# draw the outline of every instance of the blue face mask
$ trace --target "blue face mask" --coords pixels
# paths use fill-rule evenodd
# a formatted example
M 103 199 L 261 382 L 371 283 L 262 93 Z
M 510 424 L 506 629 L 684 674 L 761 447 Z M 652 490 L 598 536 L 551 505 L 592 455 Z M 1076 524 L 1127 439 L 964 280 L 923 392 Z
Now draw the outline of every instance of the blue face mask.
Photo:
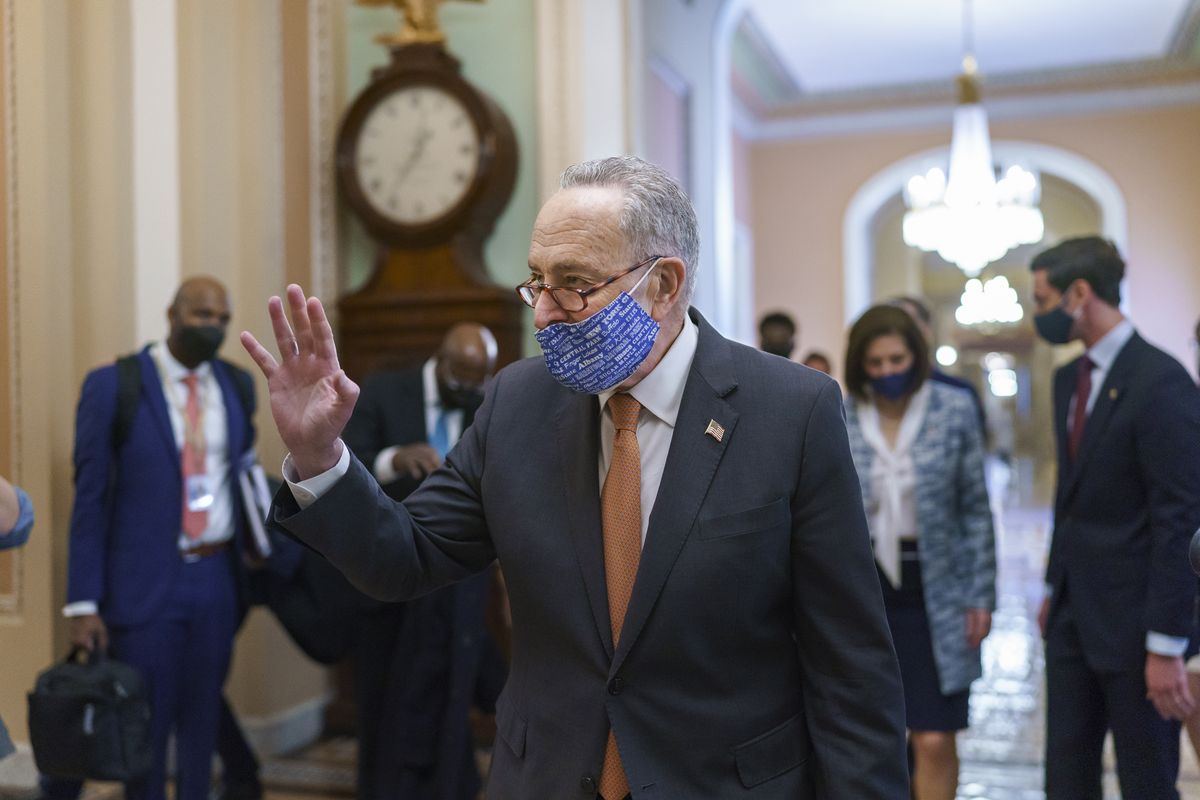
M 897 400 L 904 396 L 908 391 L 915 372 L 915 365 L 904 372 L 889 375 L 879 378 L 874 378 L 870 380 L 872 391 L 877 395 L 890 400 Z
M 541 346 L 548 371 L 563 386 L 580 393 L 598 394 L 627 380 L 645 360 L 653 348 L 660 326 L 629 293 L 623 293 L 595 314 L 577 323 L 554 323 L 537 332 L 535 337 Z M 653 269 L 653 265 L 631 291 L 636 291 Z

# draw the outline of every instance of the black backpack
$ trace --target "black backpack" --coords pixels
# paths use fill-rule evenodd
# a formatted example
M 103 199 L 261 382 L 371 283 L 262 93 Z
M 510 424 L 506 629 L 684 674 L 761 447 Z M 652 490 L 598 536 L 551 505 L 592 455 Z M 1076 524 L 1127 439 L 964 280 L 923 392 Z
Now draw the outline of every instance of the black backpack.
M 75 647 L 65 660 L 52 666 L 39 674 L 33 691 L 28 694 L 28 715 L 32 749 L 39 772 L 52 778 L 133 782 L 145 777 L 151 767 L 150 708 L 139 673 L 131 666 L 95 653 L 82 662 L 76 659 L 84 651 Z

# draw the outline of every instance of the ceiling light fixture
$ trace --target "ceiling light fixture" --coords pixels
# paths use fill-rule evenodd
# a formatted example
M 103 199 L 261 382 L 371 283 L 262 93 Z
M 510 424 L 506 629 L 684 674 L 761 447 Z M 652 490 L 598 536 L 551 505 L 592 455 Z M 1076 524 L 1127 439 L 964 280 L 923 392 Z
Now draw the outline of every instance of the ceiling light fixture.
M 963 0 L 964 44 L 963 73 L 957 78 L 958 100 L 954 115 L 948 175 L 938 166 L 910 178 L 903 192 L 908 209 L 903 220 L 903 241 L 924 251 L 937 251 L 941 257 L 957 266 L 972 277 L 1015 246 L 1039 242 L 1044 236 L 1044 221 L 1038 205 L 1040 197 L 1039 176 L 1017 165 L 1009 165 L 998 180 L 991 150 L 986 112 L 982 105 L 972 40 L 971 0 Z

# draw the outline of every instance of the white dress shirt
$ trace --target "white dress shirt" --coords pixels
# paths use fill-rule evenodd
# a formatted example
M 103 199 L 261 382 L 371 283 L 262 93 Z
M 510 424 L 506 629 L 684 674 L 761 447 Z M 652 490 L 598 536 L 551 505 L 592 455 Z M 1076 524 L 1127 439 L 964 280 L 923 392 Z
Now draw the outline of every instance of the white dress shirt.
M 437 361 L 435 356 L 426 361 L 422 369 L 422 381 L 427 440 L 431 439 L 443 407 L 438 390 L 436 372 Z M 396 480 L 399 476 L 393 465 L 394 456 L 401 446 L 395 445 L 386 448 L 379 453 L 373 463 L 373 471 L 378 481 L 383 485 Z M 460 439 L 463 428 L 464 412 L 460 409 L 449 409 L 445 412 L 448 435 L 448 441 L 451 447 Z
M 628 391 L 642 406 L 637 427 L 637 437 L 641 463 L 641 539 L 644 546 L 651 512 L 658 493 L 688 375 L 698 342 L 698 328 L 686 314 L 684 324 L 675 341 L 652 371 Z M 597 395 L 601 414 L 599 468 L 599 484 L 601 492 L 611 463 L 615 426 L 611 413 L 606 406 L 608 399 L 617 391 L 613 389 Z
M 205 467 L 214 499 L 207 510 L 209 524 L 199 538 L 189 539 L 182 530 L 182 519 L 178 520 L 177 542 L 181 551 L 204 545 L 216 544 L 231 540 L 234 530 L 234 501 L 228 449 L 227 421 L 222 393 L 210 362 L 205 362 L 192 371 L 175 359 L 163 341 L 150 346 L 150 354 L 157 368 L 165 398 L 177 450 L 181 453 L 184 442 L 185 419 L 188 390 L 183 380 L 193 372 L 198 378 L 197 387 L 205 439 Z M 96 602 L 89 600 L 68 604 L 62 612 L 68 617 L 95 614 L 99 608 Z
M 1092 362 L 1091 387 L 1086 408 L 1090 416 L 1113 363 L 1120 352 L 1137 331 L 1129 319 L 1122 319 L 1117 325 L 1086 351 L 1086 355 Z M 1146 651 L 1159 655 L 1174 657 L 1181 656 L 1186 651 L 1189 639 L 1185 637 L 1175 637 L 1149 630 L 1146 637 Z M 1068 408 L 1067 430 L 1071 430 L 1073 426 L 1076 400 L 1073 393 Z
M 866 510 L 877 563 L 894 588 L 901 587 L 901 540 L 917 538 L 919 532 L 916 505 L 916 490 L 917 476 L 912 450 L 924 422 L 931 392 L 928 380 L 912 397 L 902 418 L 894 445 L 888 443 L 882 431 L 877 406 L 872 402 L 860 403 L 857 410 L 862 436 L 873 452 L 870 475 L 870 507 Z
M 656 499 L 687 378 L 698 342 L 698 327 L 686 315 L 683 328 L 659 363 L 629 393 L 644 406 L 638 422 L 638 437 L 642 468 L 642 517 L 641 536 L 644 545 L 649 517 Z M 310 505 L 331 488 L 349 470 L 349 450 L 343 443 L 341 458 L 336 465 L 326 472 L 303 481 L 295 481 L 296 474 L 289 455 L 284 459 L 283 475 L 298 505 L 303 509 Z M 610 415 L 604 408 L 607 398 L 615 392 L 611 390 L 598 396 L 601 412 L 601 444 L 598 467 L 598 478 L 601 489 L 610 463 L 615 428 Z

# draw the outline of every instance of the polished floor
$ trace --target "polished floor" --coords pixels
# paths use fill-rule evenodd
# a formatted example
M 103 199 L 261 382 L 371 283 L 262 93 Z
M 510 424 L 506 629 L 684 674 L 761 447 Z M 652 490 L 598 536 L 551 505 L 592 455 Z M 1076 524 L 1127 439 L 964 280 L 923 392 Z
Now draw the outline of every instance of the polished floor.
M 989 475 L 998 525 L 998 607 L 992 631 L 984 646 L 985 675 L 974 687 L 971 699 L 971 728 L 959 738 L 962 763 L 958 800 L 1044 800 L 1041 775 L 1044 705 L 1042 648 L 1035 621 L 1042 594 L 1041 587 L 1050 517 L 1042 503 L 1046 481 L 1037 479 L 1020 464 L 1013 471 L 994 463 Z M 353 789 L 354 745 L 345 739 L 322 742 L 292 757 L 272 759 L 263 766 L 268 800 L 313 800 L 348 797 Z M 1200 800 L 1200 773 L 1194 753 L 1185 739 L 1182 748 L 1183 764 L 1179 786 L 1184 800 Z M 1106 800 L 1118 798 L 1111 756 L 1106 761 Z M 120 795 L 112 787 L 95 787 L 92 798 L 112 798 Z

